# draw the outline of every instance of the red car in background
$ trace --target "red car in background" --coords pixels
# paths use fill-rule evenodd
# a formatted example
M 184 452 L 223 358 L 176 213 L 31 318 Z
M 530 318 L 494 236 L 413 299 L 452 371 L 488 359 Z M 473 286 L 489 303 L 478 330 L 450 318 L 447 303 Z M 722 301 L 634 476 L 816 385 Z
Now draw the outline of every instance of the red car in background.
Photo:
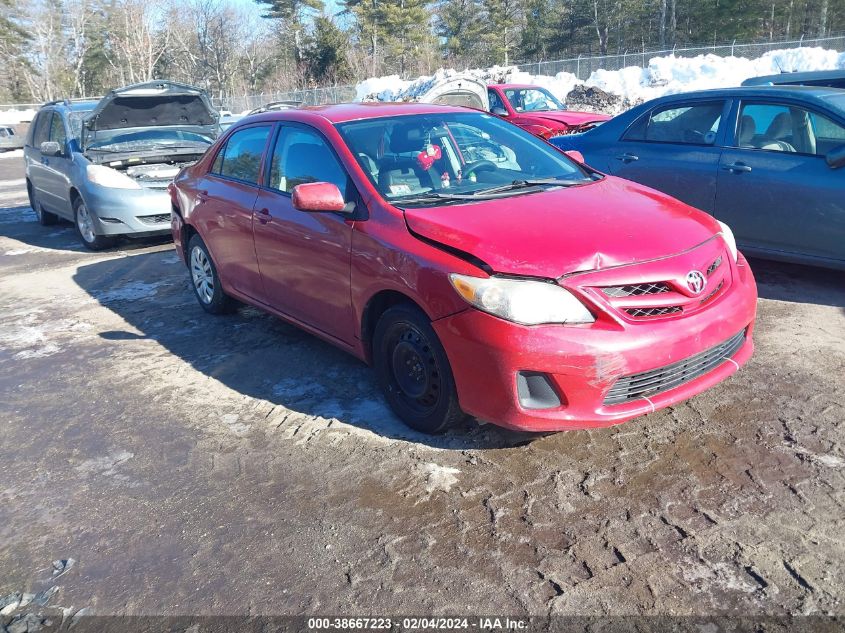
M 514 429 L 547 431 L 612 425 L 689 398 L 726 378 L 751 356 L 757 292 L 754 279 L 728 228 L 709 216 L 647 187 L 599 173 L 571 159 L 533 135 L 482 112 L 447 106 L 415 104 L 352 104 L 266 112 L 237 121 L 196 164 L 182 170 L 171 185 L 172 229 L 177 251 L 187 264 L 198 303 L 211 314 L 231 310 L 234 298 L 277 315 L 373 364 L 388 403 L 405 423 L 423 432 L 441 432 L 470 415 Z
M 488 86 L 488 96 L 490 112 L 542 138 L 546 139 L 556 136 L 586 131 L 611 118 L 607 115 L 586 112 L 570 111 L 546 89 L 538 86 L 519 84 L 494 84 Z

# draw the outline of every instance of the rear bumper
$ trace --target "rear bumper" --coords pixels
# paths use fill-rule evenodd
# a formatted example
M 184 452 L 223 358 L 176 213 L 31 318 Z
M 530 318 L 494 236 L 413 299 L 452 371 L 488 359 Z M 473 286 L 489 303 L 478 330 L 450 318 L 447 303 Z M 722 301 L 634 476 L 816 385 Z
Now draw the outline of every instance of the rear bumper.
M 663 320 L 621 328 L 603 327 L 597 323 L 587 326 L 523 326 L 511 323 L 473 309 L 436 321 L 434 326 L 450 360 L 463 410 L 476 417 L 513 429 L 542 432 L 610 426 L 685 400 L 717 384 L 738 370 L 752 355 L 757 293 L 753 276 L 745 260 L 740 256 L 735 279 L 729 291 L 709 308 L 683 318 Z M 608 392 L 619 378 L 668 366 L 722 344 L 742 331 L 746 333 L 745 343 L 732 355 L 706 373 L 663 392 L 611 405 L 603 404 Z M 521 405 L 517 389 L 517 375 L 520 371 L 544 374 L 562 401 L 560 406 L 546 409 L 529 409 Z

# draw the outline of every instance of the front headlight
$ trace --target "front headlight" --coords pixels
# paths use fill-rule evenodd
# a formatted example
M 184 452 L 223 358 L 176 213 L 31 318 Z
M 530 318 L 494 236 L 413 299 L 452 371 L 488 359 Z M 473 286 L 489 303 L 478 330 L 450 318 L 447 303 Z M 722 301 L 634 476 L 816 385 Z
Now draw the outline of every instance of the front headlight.
M 493 277 L 481 278 L 452 273 L 449 277 L 453 286 L 461 297 L 476 308 L 510 321 L 526 325 L 534 325 L 552 323 L 592 323 L 596 319 L 579 300 L 565 289 L 557 285 L 540 281 L 509 279 Z
M 141 187 L 135 180 L 116 170 L 102 165 L 92 165 L 87 165 L 87 176 L 89 181 L 102 186 L 111 188 L 130 189 L 140 189 Z
M 738 251 L 736 241 L 733 232 L 727 224 L 717 220 L 721 228 L 721 234 L 735 262 L 738 260 Z

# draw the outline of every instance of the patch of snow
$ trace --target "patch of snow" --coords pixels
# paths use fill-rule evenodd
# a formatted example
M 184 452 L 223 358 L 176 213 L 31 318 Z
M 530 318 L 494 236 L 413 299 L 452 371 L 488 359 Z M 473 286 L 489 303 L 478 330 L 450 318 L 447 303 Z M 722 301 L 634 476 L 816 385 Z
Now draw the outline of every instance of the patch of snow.
M 53 355 L 61 351 L 61 348 L 56 344 L 52 342 L 49 342 L 41 347 L 30 350 L 24 350 L 15 354 L 15 359 L 23 360 L 37 358 L 41 358 Z
M 12 109 L 0 111 L 0 125 L 17 125 L 24 122 L 31 122 L 36 114 L 36 109 Z
M 35 247 L 27 247 L 25 248 L 15 249 L 3 252 L 2 254 L 6 256 L 15 256 L 45 251 L 46 249 Z
M 159 287 L 170 285 L 169 282 L 162 281 L 149 283 L 138 281 L 133 281 L 116 288 L 110 290 L 93 293 L 96 299 L 103 304 L 121 301 L 135 301 L 145 299 L 156 295 Z
M 251 427 L 243 423 L 239 422 L 239 414 L 225 414 L 221 416 L 221 420 L 228 430 L 236 435 L 243 435 L 249 431 Z
M 83 473 L 92 474 L 99 474 L 108 476 L 116 474 L 116 470 L 117 466 L 134 457 L 133 453 L 128 451 L 122 450 L 106 456 L 86 460 L 76 466 L 76 470 Z
M 417 468 L 418 472 L 423 476 L 425 489 L 429 495 L 436 491 L 448 492 L 458 481 L 457 476 L 461 471 L 455 468 L 442 466 L 434 463 L 426 463 Z
M 511 66 L 467 70 L 460 73 L 452 69 L 440 69 L 433 75 L 405 81 L 396 75 L 368 79 L 356 85 L 356 100 L 411 101 L 428 90 L 436 83 L 459 74 L 465 74 L 490 83 L 525 83 L 544 86 L 563 101 L 576 84 L 583 83 L 619 96 L 629 104 L 651 99 L 664 95 L 694 90 L 738 86 L 746 79 L 763 75 L 777 74 L 782 71 L 795 72 L 822 70 L 845 69 L 845 53 L 817 47 L 770 51 L 757 58 L 725 57 L 709 54 L 688 58 L 671 55 L 651 57 L 646 68 L 631 66 L 616 71 L 598 70 L 582 83 L 572 74 L 564 71 L 555 75 L 534 75 Z

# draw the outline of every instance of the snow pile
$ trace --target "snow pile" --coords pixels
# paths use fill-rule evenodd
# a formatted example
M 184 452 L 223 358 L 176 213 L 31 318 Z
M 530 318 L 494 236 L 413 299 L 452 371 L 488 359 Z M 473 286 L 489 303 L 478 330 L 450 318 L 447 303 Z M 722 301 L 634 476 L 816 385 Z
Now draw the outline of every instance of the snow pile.
M 31 109 L 22 110 L 12 109 L 10 110 L 0 111 L 0 125 L 16 125 L 25 122 L 32 122 L 37 110 Z
M 597 70 L 583 83 L 573 73 L 562 72 L 554 76 L 529 74 L 514 67 L 496 67 L 459 72 L 452 69 L 440 69 L 434 75 L 421 77 L 411 81 L 403 80 L 397 75 L 367 79 L 356 86 L 356 100 L 401 101 L 413 101 L 439 82 L 459 75 L 473 77 L 489 83 L 520 83 L 538 85 L 546 88 L 559 99 L 564 100 L 577 84 L 595 87 L 619 97 L 619 108 L 667 94 L 703 89 L 737 86 L 748 78 L 785 72 L 845 69 L 845 53 L 821 48 L 800 48 L 771 51 L 754 60 L 740 57 L 722 57 L 710 54 L 687 58 L 672 55 L 652 58 L 646 68 L 632 66 L 615 71 Z

